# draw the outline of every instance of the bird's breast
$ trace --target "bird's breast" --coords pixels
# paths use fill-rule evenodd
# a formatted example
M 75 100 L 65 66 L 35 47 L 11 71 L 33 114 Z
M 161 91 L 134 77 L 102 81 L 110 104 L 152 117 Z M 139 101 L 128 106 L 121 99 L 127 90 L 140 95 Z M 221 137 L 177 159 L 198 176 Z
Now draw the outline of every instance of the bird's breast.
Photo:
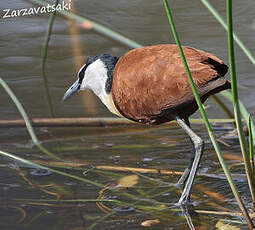
M 101 96 L 100 98 L 105 106 L 107 107 L 109 111 L 116 115 L 120 117 L 124 117 L 123 116 L 116 107 L 114 101 L 113 102 L 112 92 L 109 92 L 111 93 Z

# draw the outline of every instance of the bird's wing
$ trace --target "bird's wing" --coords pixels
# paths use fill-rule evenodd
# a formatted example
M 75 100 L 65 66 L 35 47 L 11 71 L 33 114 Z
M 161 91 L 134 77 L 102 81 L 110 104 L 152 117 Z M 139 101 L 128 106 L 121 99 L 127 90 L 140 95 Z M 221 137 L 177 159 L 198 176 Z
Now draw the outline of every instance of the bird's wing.
M 178 49 L 176 45 L 158 45 L 156 46 L 146 47 L 132 50 L 121 57 L 117 63 L 113 75 L 113 82 L 112 89 L 113 99 L 116 106 L 124 116 L 134 120 L 145 117 L 156 115 L 161 113 L 164 108 L 175 107 L 181 104 L 190 97 L 193 97 L 192 92 Z M 211 54 L 189 47 L 183 47 L 184 52 L 194 81 L 199 93 L 203 91 L 203 87 L 209 82 L 221 76 L 224 71 L 225 66 L 221 60 Z

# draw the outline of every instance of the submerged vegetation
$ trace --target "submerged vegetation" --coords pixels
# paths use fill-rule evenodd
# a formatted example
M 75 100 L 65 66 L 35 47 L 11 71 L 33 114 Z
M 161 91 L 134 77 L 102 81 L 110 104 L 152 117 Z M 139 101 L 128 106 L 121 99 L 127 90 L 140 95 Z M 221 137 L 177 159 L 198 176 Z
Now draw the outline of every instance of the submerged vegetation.
M 25 122 L 26 127 L 34 144 L 39 150 L 47 155 L 48 159 L 34 160 L 28 160 L 18 156 L 1 150 L 0 154 L 8 159 L 18 163 L 15 167 L 18 172 L 31 187 L 36 188 L 42 192 L 51 196 L 55 196 L 55 199 L 21 199 L 17 202 L 38 206 L 48 205 L 56 206 L 60 203 L 72 208 L 76 207 L 77 203 L 81 204 L 94 203 L 105 214 L 102 216 L 84 217 L 84 219 L 92 218 L 93 222 L 87 229 L 94 229 L 97 225 L 110 217 L 117 222 L 113 217 L 117 212 L 125 212 L 129 214 L 135 209 L 138 213 L 133 219 L 145 216 L 151 219 L 142 222 L 142 226 L 174 221 L 176 213 L 182 211 L 190 228 L 195 229 L 188 211 L 177 209 L 175 205 L 160 200 L 162 195 L 166 194 L 175 193 L 176 188 L 172 184 L 157 178 L 166 175 L 181 175 L 181 172 L 162 169 L 156 169 L 137 167 L 95 165 L 88 167 L 88 163 L 81 163 L 71 159 L 62 158 L 45 148 L 36 135 L 32 123 L 18 99 L 2 78 L 0 78 L 0 83 L 17 107 Z M 173 35 L 180 51 L 185 68 L 204 122 L 226 177 L 242 213 L 233 212 L 219 204 L 225 200 L 221 194 L 210 190 L 200 185 L 194 187 L 217 202 L 208 204 L 211 210 L 194 210 L 196 213 L 210 215 L 235 216 L 243 216 L 251 230 L 254 226 L 251 218 L 255 209 L 255 197 L 254 156 L 253 145 L 255 129 L 251 118 L 238 97 L 237 83 L 235 69 L 234 39 L 254 65 L 255 59 L 239 38 L 233 33 L 232 16 L 232 0 L 227 0 L 227 24 L 223 20 L 207 0 L 201 0 L 228 32 L 229 58 L 232 89 L 232 94 L 223 91 L 222 95 L 233 101 L 234 118 L 237 129 L 252 201 L 253 207 L 246 207 L 237 190 L 226 164 L 216 137 L 196 90 L 184 56 L 171 12 L 171 8 L 168 4 L 169 0 L 163 0 Z M 72 12 L 62 11 L 56 12 L 50 17 L 49 28 L 46 34 L 42 57 L 42 73 L 50 114 L 54 118 L 54 111 L 48 85 L 48 80 L 45 73 L 47 53 L 53 24 L 55 17 L 55 13 L 80 22 L 85 29 L 94 31 L 131 48 L 141 47 L 141 45 L 108 28 Z M 98 197 L 89 199 L 76 198 L 67 199 L 63 197 L 73 197 L 66 190 L 55 185 L 44 186 L 36 183 L 28 178 L 20 169 L 19 164 L 51 172 L 95 187 L 98 191 Z M 136 126 L 131 122 L 115 119 L 108 120 L 98 119 L 85 122 L 84 126 L 97 127 L 108 125 L 109 127 L 125 125 L 124 132 L 120 135 L 127 135 L 133 132 L 138 132 L 137 128 L 126 128 Z M 117 145 L 111 149 L 148 149 L 152 147 L 143 143 L 133 145 Z M 248 141 L 243 132 L 243 120 L 247 123 L 249 136 Z M 103 184 L 95 180 L 96 176 L 105 178 L 113 183 Z M 39 0 L 27 0 L 41 6 L 47 4 L 47 2 Z M 61 148 L 60 152 L 80 150 L 72 146 L 68 148 Z M 74 126 L 77 120 L 69 120 L 67 125 Z M 66 120 L 62 121 L 57 119 L 58 126 L 65 125 Z M 171 143 L 157 148 L 167 148 L 175 145 Z M 221 99 L 218 99 L 222 109 L 226 107 Z M 216 175 L 204 174 L 203 176 L 212 178 Z M 87 173 L 91 173 L 95 176 L 85 177 Z M 223 218 L 217 224 L 224 222 Z M 139 185 L 141 179 L 144 184 Z M 83 147 L 92 150 L 88 146 Z M 60 2 L 56 0 L 55 5 Z M 231 117 L 228 121 L 233 121 Z M 219 211 L 214 211 L 216 207 Z

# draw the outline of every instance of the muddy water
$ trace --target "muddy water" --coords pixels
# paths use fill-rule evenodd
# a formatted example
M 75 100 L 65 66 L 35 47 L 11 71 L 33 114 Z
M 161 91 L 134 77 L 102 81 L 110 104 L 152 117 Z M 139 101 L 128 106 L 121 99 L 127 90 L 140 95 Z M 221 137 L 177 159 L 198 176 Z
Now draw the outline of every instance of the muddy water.
M 39 172 L 24 165 L 16 165 L 5 159 L 1 159 L 0 192 L 1 196 L 0 223 L 2 229 L 89 229 L 99 228 L 104 229 L 138 229 L 149 220 L 155 220 L 149 229 L 189 229 L 185 216 L 172 205 L 179 199 L 180 191 L 170 183 L 176 183 L 179 176 L 155 172 L 141 174 L 134 169 L 163 169 L 180 172 L 187 166 L 190 147 L 189 141 L 184 132 L 175 126 L 146 130 L 142 127 L 123 127 L 114 128 L 37 128 L 36 133 L 45 146 L 60 157 L 73 163 L 73 169 L 65 169 L 62 163 L 60 170 L 88 179 L 87 183 L 54 174 Z M 41 76 L 40 61 L 45 32 L 47 28 L 49 15 L 45 14 L 2 19 L 4 9 L 15 10 L 34 6 L 26 1 L 1 2 L 0 61 L 1 76 L 14 91 L 31 117 L 49 117 L 48 107 Z M 79 13 L 107 26 L 144 45 L 173 42 L 161 1 L 87 1 L 75 0 L 75 7 Z M 46 68 L 54 111 L 57 117 L 69 117 L 112 116 L 96 98 L 90 97 L 85 110 L 81 95 L 73 98 L 65 104 L 61 103 L 61 99 L 66 89 L 75 78 L 76 72 L 68 23 L 62 18 L 56 18 L 51 39 Z M 183 44 L 212 52 L 227 62 L 227 50 L 226 33 L 199 1 L 182 1 L 171 1 L 177 28 Z M 200 171 L 201 176 L 196 179 L 196 186 L 193 190 L 195 210 L 239 212 L 225 179 L 219 176 L 220 167 L 205 130 L 202 125 L 194 125 L 195 131 L 206 140 L 205 154 Z M 48 158 L 34 147 L 26 130 L 22 128 L 1 129 L 1 150 L 16 154 L 23 158 L 48 162 Z M 234 1 L 235 28 L 237 33 L 254 54 L 255 16 L 254 1 Z M 105 51 L 119 56 L 129 48 L 92 32 L 79 29 L 81 45 L 81 58 L 85 58 Z M 254 68 L 239 48 L 236 48 L 237 70 L 239 81 L 240 96 L 250 112 L 254 114 Z M 219 225 L 230 224 L 246 230 L 239 218 L 226 215 L 200 214 L 190 216 L 196 229 L 214 229 Z M 5 92 L 0 90 L 1 119 L 20 117 L 15 107 Z M 237 164 L 240 153 L 237 140 L 225 140 L 221 145 L 229 164 Z M 243 176 L 241 167 L 234 166 L 235 180 L 248 206 L 250 202 L 247 185 Z M 128 175 L 136 176 L 130 189 L 113 187 Z M 207 104 L 207 111 L 210 117 L 224 117 L 223 113 L 209 100 Z M 216 127 L 216 134 L 219 138 L 231 130 L 231 126 Z M 214 1 L 214 5 L 223 16 L 226 7 L 222 1 Z M 95 203 L 96 198 L 116 201 Z M 110 166 L 115 168 L 102 170 L 99 166 Z M 132 167 L 135 172 L 126 172 L 126 167 Z M 99 183 L 102 187 L 90 184 L 91 181 Z M 65 202 L 58 201 L 59 199 L 70 200 Z M 116 171 L 117 166 L 123 167 Z

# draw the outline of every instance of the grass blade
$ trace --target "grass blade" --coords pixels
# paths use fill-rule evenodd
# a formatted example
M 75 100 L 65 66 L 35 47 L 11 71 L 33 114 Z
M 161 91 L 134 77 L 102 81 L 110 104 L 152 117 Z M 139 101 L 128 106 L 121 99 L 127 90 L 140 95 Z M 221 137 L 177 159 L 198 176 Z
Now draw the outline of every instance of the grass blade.
M 221 16 L 217 11 L 210 3 L 208 0 L 201 0 L 201 1 L 205 6 L 213 15 L 223 27 L 227 32 L 228 28 L 227 24 Z M 255 65 L 255 58 L 250 51 L 243 43 L 238 36 L 234 33 L 233 32 L 233 37 L 235 41 L 246 55 L 253 64 Z
M 201 114 L 202 117 L 204 121 L 213 145 L 225 174 L 229 183 L 233 193 L 244 216 L 246 220 L 249 225 L 253 225 L 246 209 L 236 188 L 226 164 L 223 158 L 221 153 L 220 148 L 212 131 L 212 129 L 202 105 L 200 98 L 198 94 L 195 86 L 190 72 L 184 55 L 178 35 L 176 31 L 174 23 L 169 6 L 168 7 L 168 2 L 167 0 L 163 0 L 164 4 L 167 14 L 171 28 L 172 32 L 181 55 L 183 63 L 191 85 L 193 93 L 200 110 Z
M 222 110 L 226 115 L 228 118 L 233 119 L 234 119 L 234 114 L 233 116 L 232 110 L 231 112 L 229 108 L 228 110 L 228 108 L 223 102 L 217 95 L 212 95 L 211 97 L 214 101 Z M 225 92 L 227 92 L 226 90 Z
M 141 47 L 141 45 L 134 41 L 130 39 L 129 39 L 122 35 L 100 24 L 86 18 L 65 10 L 59 10 L 61 11 L 56 11 L 59 15 L 63 15 L 70 18 L 75 20 L 78 22 L 79 22 L 84 25 L 84 24 L 89 25 L 88 28 L 97 32 L 116 41 L 121 43 L 131 48 L 137 48 Z M 41 6 L 46 6 L 51 3 L 50 2 L 41 0 L 26 0 L 28 1 Z
M 45 38 L 45 42 L 42 51 L 41 64 L 43 83 L 44 81 L 44 85 L 46 97 L 48 104 L 49 110 L 51 117 L 55 117 L 50 93 L 48 83 L 48 81 L 45 70 L 47 55 L 48 51 L 48 47 L 52 30 L 55 17 L 56 13 L 56 11 L 54 11 L 51 15 L 49 21 L 48 30 L 46 31 Z M 59 0 L 56 0 L 55 3 L 55 8 L 59 1 Z
M 255 171 L 254 158 L 254 152 L 253 147 L 254 149 L 253 140 L 253 133 L 251 123 L 251 118 L 249 114 L 248 120 L 248 124 L 249 140 L 249 145 L 250 159 L 249 157 L 251 170 L 252 175 L 254 175 Z M 255 203 L 253 200 L 253 210 L 255 210 Z
M 105 186 L 99 183 L 89 180 L 85 178 L 74 175 L 64 172 L 54 169 L 41 165 L 14 155 L 0 150 L 0 155 L 4 156 L 15 161 L 28 165 L 38 168 L 50 171 L 51 172 L 61 175 L 74 179 L 90 184 L 94 185 L 94 186 L 102 188 L 105 187 Z
M 33 142 L 38 148 L 49 156 L 55 159 L 61 160 L 60 158 L 56 156 L 41 145 L 34 131 L 31 123 L 23 107 L 15 95 L 9 87 L 1 77 L 0 79 L 0 83 L 11 98 L 15 104 L 20 113 L 25 121 L 26 127 L 30 135 Z
M 254 176 L 252 173 L 252 171 L 249 159 L 249 154 L 247 141 L 246 141 L 242 126 L 240 109 L 238 97 L 237 81 L 236 77 L 235 60 L 234 46 L 233 37 L 233 33 L 232 12 L 232 0 L 227 0 L 227 13 L 228 35 L 229 57 L 231 83 L 233 102 L 234 112 L 236 123 L 241 149 L 245 165 L 245 168 L 247 176 L 249 186 L 253 202 L 255 202 L 255 181 Z
M 240 111 L 242 116 L 242 117 L 247 125 L 248 125 L 248 120 L 249 114 L 243 103 L 239 100 Z M 223 91 L 219 93 L 221 94 L 221 95 L 227 99 L 232 102 L 233 98 L 232 99 L 232 94 L 226 91 Z M 253 133 L 255 133 L 255 128 L 254 123 L 251 118 L 251 128 Z M 253 141 L 255 141 L 255 136 L 253 136 Z
M 253 132 L 251 126 L 251 118 L 249 114 L 248 121 L 248 125 L 249 137 L 249 141 L 250 157 L 250 161 L 253 168 L 253 172 L 254 170 L 254 155 L 253 146 L 254 148 L 253 143 Z

